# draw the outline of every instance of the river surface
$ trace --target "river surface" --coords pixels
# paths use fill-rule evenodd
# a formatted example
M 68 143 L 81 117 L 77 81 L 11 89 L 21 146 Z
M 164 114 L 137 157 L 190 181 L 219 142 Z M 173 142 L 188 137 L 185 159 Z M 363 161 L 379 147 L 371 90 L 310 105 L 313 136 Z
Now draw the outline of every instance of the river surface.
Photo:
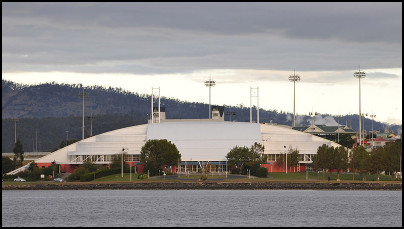
M 163 226 L 170 227 L 194 226 L 199 227 L 214 227 L 235 226 L 256 227 L 260 226 L 293 227 L 402 227 L 402 191 L 364 191 L 340 190 L 336 191 L 324 190 L 28 190 L 2 190 L 2 227 L 58 227 L 62 226 L 73 227 L 138 227 L 142 226 L 157 227 Z

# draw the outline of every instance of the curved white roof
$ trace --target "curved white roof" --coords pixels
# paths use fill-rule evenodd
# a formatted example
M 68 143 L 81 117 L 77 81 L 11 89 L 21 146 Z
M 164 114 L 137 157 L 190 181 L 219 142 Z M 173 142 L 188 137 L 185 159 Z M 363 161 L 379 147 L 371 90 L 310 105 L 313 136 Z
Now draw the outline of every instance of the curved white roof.
M 192 121 L 190 122 L 170 122 L 149 124 L 147 130 L 147 139 L 167 139 L 176 145 L 181 155 L 182 161 L 225 161 L 227 153 L 235 146 L 245 146 L 249 147 L 256 142 L 261 143 L 260 125 L 255 123 L 231 122 L 205 122 Z
M 277 154 L 284 153 L 286 149 L 293 148 L 297 148 L 300 154 L 316 154 L 318 147 L 324 144 L 331 146 L 340 146 L 331 141 L 306 133 L 295 130 L 288 127 L 274 125 L 240 122 L 223 122 L 202 120 L 200 121 L 174 121 L 141 125 L 128 127 L 108 132 L 85 139 L 58 150 L 41 158 L 36 160 L 37 163 L 48 163 L 54 161 L 61 164 L 66 163 L 72 163 L 73 158 L 80 156 L 110 155 L 122 153 L 122 148 L 126 148 L 127 154 L 140 154 L 141 148 L 148 139 L 167 139 L 176 145 L 181 155 L 182 161 L 225 161 L 227 153 L 235 146 L 245 146 L 249 147 L 256 142 L 263 144 L 265 148 L 264 154 Z

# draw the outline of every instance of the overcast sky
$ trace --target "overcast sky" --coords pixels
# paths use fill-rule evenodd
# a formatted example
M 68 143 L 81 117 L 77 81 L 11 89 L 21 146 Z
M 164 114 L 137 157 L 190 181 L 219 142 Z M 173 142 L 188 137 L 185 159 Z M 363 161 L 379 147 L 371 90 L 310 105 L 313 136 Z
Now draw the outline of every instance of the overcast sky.
M 2 3 L 2 78 L 23 84 L 37 84 L 43 82 L 69 83 L 118 87 L 134 92 L 150 94 L 153 87 L 160 87 L 162 96 L 195 102 L 209 103 L 209 90 L 203 83 L 211 77 L 217 84 L 212 90 L 212 104 L 250 106 L 250 87 L 259 87 L 259 104 L 262 109 L 293 112 L 293 83 L 288 81 L 288 77 L 295 72 L 302 77 L 296 84 L 296 115 L 307 115 L 311 111 L 336 115 L 359 114 L 359 84 L 352 74 L 360 68 L 366 73 L 366 78 L 361 80 L 362 100 L 362 112 L 376 115 L 376 120 L 393 124 L 402 124 L 402 3 L 212 3 L 152 3 Z

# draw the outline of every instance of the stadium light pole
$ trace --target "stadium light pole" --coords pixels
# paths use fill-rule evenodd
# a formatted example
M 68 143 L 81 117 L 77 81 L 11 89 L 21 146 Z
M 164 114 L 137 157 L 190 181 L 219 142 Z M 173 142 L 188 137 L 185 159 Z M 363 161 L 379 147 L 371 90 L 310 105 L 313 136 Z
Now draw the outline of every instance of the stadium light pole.
M 82 122 L 82 139 L 84 139 L 84 99 L 87 98 L 88 98 L 88 93 L 86 93 L 85 94 L 84 89 L 83 87 L 83 92 L 81 93 L 79 93 L 79 97 L 83 99 L 83 107 Z
M 16 132 L 16 125 L 17 121 L 18 121 L 20 120 L 16 118 L 13 119 L 15 123 L 15 143 L 16 143 L 17 136 L 16 138 L 17 135 Z
M 354 73 L 354 77 L 358 79 L 359 81 L 359 147 L 361 144 L 361 88 L 360 81 L 361 79 L 366 77 L 366 76 L 365 72 L 360 71 L 360 65 L 359 67 L 359 71 L 355 72 Z
M 92 120 L 96 119 L 95 118 L 95 117 L 91 115 L 92 116 L 88 116 L 88 118 L 90 121 L 90 136 L 92 136 Z
M 294 95 L 293 110 L 294 115 L 293 116 L 293 127 L 295 127 L 295 85 L 296 81 L 300 81 L 300 76 L 295 74 L 295 70 L 294 73 L 294 74 L 289 76 L 289 81 L 293 82 L 294 86 Z
M 215 86 L 215 81 L 211 80 L 211 77 L 210 79 L 204 82 L 205 86 L 209 87 L 209 119 L 211 119 L 211 87 Z

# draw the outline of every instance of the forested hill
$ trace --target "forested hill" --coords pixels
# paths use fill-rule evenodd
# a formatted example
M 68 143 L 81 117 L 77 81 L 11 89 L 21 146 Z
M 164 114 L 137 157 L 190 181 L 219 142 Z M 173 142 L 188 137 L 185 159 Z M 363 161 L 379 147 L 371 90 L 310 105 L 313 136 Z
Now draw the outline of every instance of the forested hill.
M 17 126 L 17 134 L 24 146 L 24 151 L 29 152 L 34 150 L 41 151 L 50 151 L 58 147 L 66 138 L 80 140 L 82 136 L 82 99 L 78 96 L 83 90 L 81 85 L 75 85 L 48 83 L 37 85 L 23 85 L 8 81 L 2 80 L 2 152 L 13 152 L 15 128 Z M 150 112 L 150 95 L 141 94 L 125 91 L 119 88 L 106 88 L 98 86 L 84 88 L 89 97 L 85 99 L 85 137 L 89 136 L 91 131 L 90 122 L 88 116 L 94 116 L 92 128 L 93 135 L 125 127 L 147 123 Z M 166 108 L 166 118 L 171 119 L 191 119 L 208 118 L 208 104 L 178 101 L 178 99 L 161 97 L 161 106 Z M 260 122 L 273 123 L 292 126 L 292 113 L 278 112 L 274 110 L 266 110 L 260 109 Z M 250 118 L 250 112 L 248 107 L 225 106 L 225 120 L 249 122 Z M 358 125 L 358 115 L 347 115 L 338 120 L 341 125 L 348 123 L 355 129 Z M 309 125 L 311 120 L 309 116 L 297 116 L 296 125 Z M 388 127 L 392 133 L 401 133 L 401 126 L 393 125 Z M 385 124 L 374 121 L 374 129 L 384 130 Z M 371 119 L 365 119 L 365 128 L 370 131 L 371 125 Z M 228 116 L 226 112 L 235 112 L 233 116 Z M 331 116 L 323 115 L 324 119 L 328 118 L 334 120 Z M 254 108 L 253 115 L 255 121 L 256 113 Z M 14 121 L 15 117 L 18 121 Z
M 34 118 L 57 117 L 82 116 L 82 100 L 78 95 L 84 91 L 81 85 L 74 85 L 49 83 L 38 85 L 24 85 L 18 84 L 8 81 L 2 80 L 2 118 Z M 145 121 L 150 111 L 150 95 L 140 94 L 126 91 L 119 88 L 106 88 L 98 86 L 92 86 L 85 89 L 84 93 L 88 93 L 88 98 L 85 99 L 85 112 L 86 116 L 95 116 L 109 114 L 118 114 L 123 115 L 133 113 L 144 116 Z M 161 97 L 161 106 L 166 108 L 166 118 L 208 118 L 208 104 L 178 101 L 178 99 Z M 271 121 L 284 124 L 291 123 L 291 120 L 286 120 L 286 113 L 280 113 L 273 111 L 260 110 L 260 122 L 267 122 Z M 239 107 L 225 106 L 225 112 L 232 111 L 237 112 L 231 120 L 244 121 L 249 121 L 249 108 L 243 107 Z

